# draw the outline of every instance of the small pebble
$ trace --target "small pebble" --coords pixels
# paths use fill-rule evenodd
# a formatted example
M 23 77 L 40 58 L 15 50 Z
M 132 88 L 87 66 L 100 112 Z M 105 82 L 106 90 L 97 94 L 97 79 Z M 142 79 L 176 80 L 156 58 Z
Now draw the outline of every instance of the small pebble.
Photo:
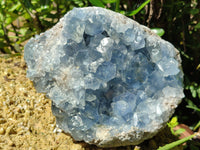
M 2 136 L 5 132 L 4 128 L 0 128 L 0 133 Z

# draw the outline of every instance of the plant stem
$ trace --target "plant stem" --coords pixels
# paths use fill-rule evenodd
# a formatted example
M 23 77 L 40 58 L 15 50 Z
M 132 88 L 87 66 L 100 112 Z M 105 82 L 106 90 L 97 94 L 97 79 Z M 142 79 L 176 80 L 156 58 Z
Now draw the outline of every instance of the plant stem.
M 116 0 L 116 6 L 115 11 L 118 12 L 119 12 L 119 8 L 120 0 Z
M 57 16 L 58 20 L 59 20 L 61 16 L 60 3 L 59 5 L 60 1 L 59 1 L 55 4 L 57 4 L 56 8 L 57 12 Z
M 22 0 L 19 0 L 22 6 L 29 15 L 31 19 L 32 22 L 33 20 L 33 24 L 37 32 L 37 34 L 41 33 L 44 29 L 44 27 L 41 22 L 39 18 L 39 16 L 38 12 L 35 11 L 35 13 L 30 12 L 28 9 L 28 7 L 27 9 Z
M 184 143 L 189 140 L 196 136 L 196 134 L 191 135 L 189 136 L 174 142 L 173 142 L 169 144 L 164 145 L 166 146 L 160 147 L 156 150 L 169 150 L 183 143 Z
M 23 7 L 30 17 L 30 18 L 34 19 L 34 15 L 27 9 L 22 0 L 19 0 L 20 4 L 21 2 L 22 7 Z
M 11 43 L 11 42 L 8 36 L 6 26 L 5 28 L 3 24 L 1 25 L 4 33 L 4 39 L 5 39 L 7 44 L 11 49 L 12 50 L 15 52 L 17 52 L 17 51 Z M 11 53 L 9 50 L 8 53 Z
M 200 126 L 200 120 L 194 128 L 194 131 L 198 129 Z
M 13 29 L 16 36 L 18 37 L 19 36 L 17 30 L 16 31 L 16 27 L 12 22 L 11 25 Z M 16 41 L 20 40 L 17 38 Z

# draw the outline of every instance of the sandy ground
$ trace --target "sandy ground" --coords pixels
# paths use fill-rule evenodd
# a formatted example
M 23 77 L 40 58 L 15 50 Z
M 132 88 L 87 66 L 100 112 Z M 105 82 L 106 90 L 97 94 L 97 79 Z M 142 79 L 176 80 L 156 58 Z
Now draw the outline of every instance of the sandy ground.
M 11 150 L 44 150 L 97 150 L 103 150 L 102 148 L 98 148 L 84 143 L 80 143 L 74 142 L 72 138 L 64 133 L 56 127 L 56 122 L 55 118 L 52 114 L 51 109 L 51 101 L 44 96 L 46 95 L 37 93 L 33 86 L 31 81 L 26 78 L 26 65 L 22 57 L 18 56 L 11 58 L 0 58 L 0 149 Z M 155 149 L 162 145 L 172 142 L 175 138 L 171 135 L 168 128 L 166 128 L 152 139 L 145 142 L 138 146 L 131 146 L 115 148 L 108 149 L 111 150 L 135 150 L 139 148 L 142 149 Z M 179 147 L 175 149 L 181 150 L 183 148 Z

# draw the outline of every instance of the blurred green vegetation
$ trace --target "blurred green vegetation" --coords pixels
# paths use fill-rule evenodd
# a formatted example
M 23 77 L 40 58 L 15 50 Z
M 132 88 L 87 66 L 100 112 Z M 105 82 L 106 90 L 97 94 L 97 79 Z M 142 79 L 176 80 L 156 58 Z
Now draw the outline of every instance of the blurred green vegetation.
M 175 114 L 178 118 L 179 122 L 188 125 L 192 130 L 197 132 L 200 125 L 199 120 L 200 122 L 200 0 L 150 0 L 76 0 L 0 0 L 0 55 L 8 54 L 15 55 L 22 54 L 24 45 L 28 39 L 35 35 L 45 31 L 55 25 L 64 14 L 75 7 L 97 6 L 107 8 L 125 15 L 137 21 L 142 24 L 152 28 L 166 40 L 171 42 L 181 53 L 183 69 L 185 76 L 184 75 L 185 94 L 186 96 L 183 101 L 176 110 Z M 189 148 L 193 147 L 195 150 L 195 145 L 190 144 L 191 142 L 185 146 Z

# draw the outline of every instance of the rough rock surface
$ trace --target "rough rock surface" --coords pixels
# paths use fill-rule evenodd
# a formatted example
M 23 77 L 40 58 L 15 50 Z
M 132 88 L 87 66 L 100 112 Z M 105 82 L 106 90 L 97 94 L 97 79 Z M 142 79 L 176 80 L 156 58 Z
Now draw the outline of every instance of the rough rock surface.
M 137 144 L 153 136 L 162 128 L 184 96 L 183 92 L 182 83 L 183 74 L 180 65 L 181 61 L 177 50 L 170 43 L 163 40 L 154 34 L 147 28 L 130 19 L 120 14 L 102 8 L 92 7 L 86 8 L 75 8 L 64 16 L 59 23 L 49 30 L 30 40 L 25 47 L 24 57 L 28 67 L 27 75 L 34 83 L 35 87 L 38 92 L 45 93 L 52 101 L 52 111 L 56 117 L 57 125 L 67 133 L 70 133 L 75 140 L 79 141 L 83 141 L 103 147 L 110 147 Z

